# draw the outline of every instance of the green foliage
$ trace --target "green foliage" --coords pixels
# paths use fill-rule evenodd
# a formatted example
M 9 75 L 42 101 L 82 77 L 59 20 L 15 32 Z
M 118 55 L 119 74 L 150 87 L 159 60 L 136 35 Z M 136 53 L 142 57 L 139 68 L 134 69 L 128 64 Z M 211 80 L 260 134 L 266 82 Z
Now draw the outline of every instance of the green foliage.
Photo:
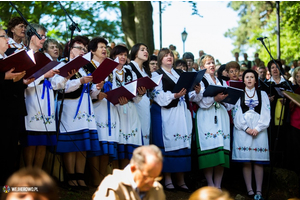
M 81 30 L 81 33 L 75 30 L 74 35 L 83 35 L 91 37 L 98 36 L 103 36 L 109 40 L 117 39 L 122 37 L 121 23 L 119 6 L 119 2 L 105 1 L 95 1 L 91 2 L 87 1 L 67 1 L 61 3 L 64 7 L 75 23 L 78 23 Z M 69 26 L 71 22 L 57 1 L 23 1 L 21 2 L 13 2 L 16 6 L 30 23 L 38 23 L 43 25 L 47 28 L 48 32 L 47 36 L 62 41 L 68 40 L 70 36 Z M 0 24 L 6 25 L 12 16 L 20 16 L 11 5 L 7 2 L 0 2 L 0 17 L 1 21 Z M 116 16 L 113 21 L 106 18 L 111 18 L 111 16 Z
M 238 12 L 239 18 L 238 27 L 235 27 L 229 30 L 225 33 L 225 37 L 231 38 L 235 47 L 232 51 L 232 53 L 236 51 L 241 52 L 246 52 L 249 47 L 255 48 L 259 54 L 261 59 L 266 63 L 270 60 L 268 53 L 260 42 L 255 39 L 262 36 L 266 36 L 269 38 L 265 42 L 271 53 L 274 58 L 277 58 L 277 38 L 276 9 L 276 5 L 274 1 L 232 1 L 227 6 Z M 299 39 L 300 33 L 299 27 L 300 23 L 300 3 L 296 1 L 282 1 L 280 4 L 280 42 L 281 58 L 286 60 L 288 64 L 291 60 L 298 59 L 300 55 Z

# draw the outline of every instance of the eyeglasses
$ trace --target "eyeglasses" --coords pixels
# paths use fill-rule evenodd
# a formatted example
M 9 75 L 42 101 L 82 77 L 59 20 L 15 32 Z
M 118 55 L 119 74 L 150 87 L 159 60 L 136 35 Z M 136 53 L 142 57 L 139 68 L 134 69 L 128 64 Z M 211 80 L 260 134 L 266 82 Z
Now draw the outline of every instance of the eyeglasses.
M 8 39 L 10 38 L 6 35 L 0 35 L 0 37 L 5 37 L 3 38 Z
M 75 48 L 84 52 L 85 53 L 87 53 L 87 49 L 83 47 L 79 46 L 75 46 L 72 48 Z
M 41 39 L 44 40 L 42 39 L 47 39 L 47 36 L 43 35 L 40 35 Z
M 155 62 L 151 63 L 148 64 L 152 65 L 157 65 L 157 63 Z

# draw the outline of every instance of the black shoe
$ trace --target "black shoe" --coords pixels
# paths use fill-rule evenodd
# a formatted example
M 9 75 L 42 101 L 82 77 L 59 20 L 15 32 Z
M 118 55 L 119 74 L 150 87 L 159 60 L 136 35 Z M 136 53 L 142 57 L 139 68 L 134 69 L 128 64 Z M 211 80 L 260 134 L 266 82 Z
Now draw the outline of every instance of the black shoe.
M 187 184 L 183 184 L 181 185 L 176 187 L 177 190 L 180 191 L 188 193 L 192 193 L 193 192 L 185 185 Z M 188 188 L 186 188 L 182 186 L 186 186 Z
M 254 190 L 249 190 L 247 193 L 247 195 L 248 197 L 253 199 L 255 195 L 256 194 L 252 191 Z M 248 194 L 251 192 L 253 192 L 253 194 Z
M 79 190 L 79 186 L 74 184 L 78 183 L 77 182 L 76 178 L 76 174 L 66 174 L 66 178 L 65 185 L 66 189 L 68 189 L 73 191 L 77 191 Z
M 76 173 L 77 181 L 78 186 L 80 190 L 87 191 L 89 190 L 89 187 L 85 185 L 86 186 L 80 185 L 78 181 L 80 180 L 84 181 L 84 174 L 82 173 Z
M 174 185 L 171 183 L 166 184 L 168 185 L 164 185 L 164 189 L 165 191 L 169 191 L 176 192 L 176 190 L 174 186 L 172 187 L 174 188 L 168 188 L 168 186 Z

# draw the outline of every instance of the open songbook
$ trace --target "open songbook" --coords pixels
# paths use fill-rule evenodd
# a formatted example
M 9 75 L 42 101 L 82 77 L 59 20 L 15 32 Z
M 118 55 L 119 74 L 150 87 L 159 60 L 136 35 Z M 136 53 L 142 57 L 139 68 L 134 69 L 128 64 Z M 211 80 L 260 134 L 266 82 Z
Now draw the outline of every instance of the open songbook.
M 289 91 L 282 91 L 283 95 L 285 96 L 293 102 L 298 106 L 300 107 L 300 86 L 294 93 Z
M 229 80 L 228 82 L 230 87 L 238 88 L 239 89 L 244 90 L 246 86 L 245 85 L 243 82 L 239 81 Z
M 0 61 L 0 72 L 6 72 L 13 68 L 15 68 L 16 69 L 12 72 L 14 73 L 23 72 L 21 71 L 26 71 L 32 67 L 36 64 L 33 51 L 32 50 L 26 51 L 27 50 L 22 50 L 18 52 L 10 55 L 7 57 L 1 60 Z
M 135 80 L 136 82 L 137 80 L 137 88 L 140 87 L 145 87 L 147 89 L 151 89 L 159 85 L 159 84 L 161 80 L 163 75 L 162 74 L 151 78 L 147 76 L 146 77 L 142 77 Z M 127 83 L 126 84 L 126 85 L 131 83 L 134 81 Z
M 105 80 L 105 79 L 119 64 L 119 63 L 109 58 L 105 58 L 104 60 L 99 66 L 92 74 L 93 78 L 93 83 L 100 83 L 100 82 Z
M 72 60 L 70 62 L 66 63 L 61 62 L 55 69 L 59 69 L 60 71 L 59 75 L 65 77 L 66 77 L 68 76 L 68 72 L 71 72 L 73 70 L 77 70 L 89 63 L 91 60 L 91 52 L 88 53 L 82 56 L 78 56 Z
M 245 85 L 244 83 L 240 81 L 230 80 L 229 79 L 229 83 L 228 81 L 230 87 L 238 88 L 244 90 L 246 86 Z M 258 89 L 259 89 L 259 87 L 258 83 L 255 83 L 255 88 Z
M 184 87 L 187 91 L 187 93 L 193 90 L 196 85 L 200 83 L 206 71 L 206 69 L 204 69 L 197 72 L 183 72 L 180 76 L 180 77 L 173 90 L 172 91 L 173 93 L 177 93 L 181 91 Z
M 203 94 L 203 97 L 213 97 L 220 93 L 228 94 L 228 95 L 222 102 L 228 103 L 231 104 L 235 104 L 242 95 L 244 95 L 244 91 L 240 89 L 228 86 L 224 87 L 226 86 L 213 85 L 209 85 L 205 90 Z
M 129 100 L 130 100 L 136 96 L 137 85 L 137 81 L 134 81 L 128 84 L 112 90 L 108 92 L 106 92 L 107 96 L 106 99 L 110 102 L 115 105 L 119 103 L 119 100 L 117 100 L 121 97 L 126 97 L 128 101 Z
M 25 74 L 24 79 L 30 78 L 34 78 L 36 79 L 38 78 L 49 71 L 50 70 L 59 64 L 61 63 L 56 61 L 51 61 L 45 54 L 38 52 L 37 51 L 34 55 L 35 61 L 36 61 L 36 65 L 32 67 L 26 71 L 26 76 Z

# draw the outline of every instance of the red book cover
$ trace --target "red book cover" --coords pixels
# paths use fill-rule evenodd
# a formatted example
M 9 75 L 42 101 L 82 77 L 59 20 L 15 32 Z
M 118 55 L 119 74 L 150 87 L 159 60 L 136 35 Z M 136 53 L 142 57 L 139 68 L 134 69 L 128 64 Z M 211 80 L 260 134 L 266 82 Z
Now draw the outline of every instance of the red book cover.
M 229 86 L 240 89 L 244 90 L 245 88 L 245 84 L 243 82 L 239 81 L 229 80 Z
M 228 84 L 231 88 L 232 87 L 244 90 L 246 86 L 245 85 L 242 81 L 238 81 L 230 80 L 229 79 Z M 258 83 L 255 83 L 255 88 L 258 89 Z
M 13 68 L 15 68 L 14 73 L 25 71 L 26 71 L 35 65 L 35 59 L 34 61 L 33 51 L 31 50 L 27 52 L 25 51 L 27 50 L 22 50 L 7 57 L 1 60 L 0 61 L 0 72 L 6 72 Z
M 99 83 L 104 80 L 105 80 L 106 77 L 117 67 L 119 63 L 109 58 L 106 58 L 92 74 L 93 78 L 93 83 Z
M 128 84 L 115 89 L 108 92 L 106 92 L 107 96 L 106 98 L 107 100 L 115 105 L 119 103 L 119 100 L 117 100 L 121 97 L 125 97 L 129 100 L 130 100 L 136 96 L 136 93 L 137 83 L 138 82 L 134 81 Z
M 56 61 L 51 61 L 45 54 L 38 52 L 37 51 L 34 55 L 36 63 L 36 65 L 26 71 L 26 76 L 25 74 L 24 79 L 30 78 L 34 78 L 36 79 L 40 77 L 41 76 L 46 73 L 60 63 Z
M 60 72 L 59 75 L 65 77 L 69 76 L 68 75 L 68 72 L 71 72 L 73 69 L 77 70 L 79 69 L 90 62 L 91 58 L 91 51 L 83 56 L 77 56 L 76 58 L 65 64 L 66 63 L 60 63 L 60 65 L 64 65 L 63 66 L 59 68 Z
M 159 85 L 160 82 L 162 78 L 162 75 L 158 75 L 160 76 L 156 76 L 152 78 L 148 77 L 148 76 L 137 79 L 137 87 L 145 87 L 147 89 L 151 89 Z
M 153 78 L 147 77 L 149 76 L 139 78 L 135 81 L 137 81 L 137 88 L 140 87 L 145 87 L 147 89 L 151 89 L 159 85 L 160 82 L 162 78 L 162 75 L 158 75 L 160 76 L 151 77 Z M 125 85 L 132 83 L 130 82 Z

